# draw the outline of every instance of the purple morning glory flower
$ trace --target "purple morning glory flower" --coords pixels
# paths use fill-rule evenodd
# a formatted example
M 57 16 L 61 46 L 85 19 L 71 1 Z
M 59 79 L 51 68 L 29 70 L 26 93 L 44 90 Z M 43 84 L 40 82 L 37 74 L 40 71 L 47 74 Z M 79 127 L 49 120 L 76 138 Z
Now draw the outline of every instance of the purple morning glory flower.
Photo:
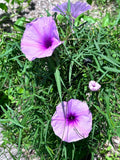
M 91 9 L 91 6 L 88 4 L 87 3 L 78 1 L 79 2 L 74 3 L 76 4 L 70 3 L 71 9 L 70 8 L 71 12 L 71 17 L 73 20 L 79 16 L 81 14 L 90 9 Z M 67 10 L 68 6 L 68 2 L 66 2 L 60 5 L 56 5 L 58 6 L 54 7 L 52 11 L 61 13 L 62 15 L 66 15 Z
M 52 119 L 51 123 L 54 133 L 64 141 L 68 142 L 72 142 L 80 140 L 88 137 L 90 130 L 91 132 L 92 126 L 92 115 L 90 111 L 86 102 L 83 102 L 79 100 L 75 99 L 72 99 L 67 102 L 64 101 L 61 103 L 56 107 L 56 111 L 53 116 Z
M 101 85 L 95 81 L 91 80 L 89 83 L 89 89 L 92 91 L 98 91 L 101 87 Z
M 42 18 L 38 18 L 30 23 L 26 25 L 26 28 L 23 35 L 21 42 L 21 49 L 22 51 L 28 59 L 29 60 L 31 61 L 35 59 L 35 58 L 39 58 L 48 57 L 52 55 L 55 48 L 59 46 L 62 42 L 60 41 L 59 36 L 55 22 L 52 17 L 40 17 Z

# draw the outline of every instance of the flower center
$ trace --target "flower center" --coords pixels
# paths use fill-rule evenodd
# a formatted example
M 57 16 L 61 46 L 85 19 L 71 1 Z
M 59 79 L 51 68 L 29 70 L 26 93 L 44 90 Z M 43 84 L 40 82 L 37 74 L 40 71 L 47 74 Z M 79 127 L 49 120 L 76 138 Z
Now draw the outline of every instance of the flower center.
M 94 83 L 91 85 L 94 87 L 97 85 Z
M 52 47 L 52 42 L 53 42 L 51 38 L 46 38 L 44 41 L 44 46 L 46 49 L 50 47 L 51 45 Z
M 69 114 L 68 114 L 66 118 L 69 125 L 70 124 L 74 124 L 77 120 L 77 116 L 75 114 L 71 113 Z
M 75 116 L 71 116 L 67 119 L 69 119 L 69 121 L 71 121 L 75 119 Z

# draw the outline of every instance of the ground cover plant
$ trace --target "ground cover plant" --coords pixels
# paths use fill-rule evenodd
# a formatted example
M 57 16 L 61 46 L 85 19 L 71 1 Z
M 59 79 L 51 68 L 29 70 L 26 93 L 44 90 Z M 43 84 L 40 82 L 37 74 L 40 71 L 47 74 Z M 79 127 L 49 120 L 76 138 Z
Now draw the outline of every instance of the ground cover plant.
M 17 144 L 18 148 L 18 153 L 17 158 L 11 154 L 14 159 L 20 159 L 22 154 L 22 147 L 27 151 L 32 150 L 34 154 L 42 159 L 58 159 L 65 160 L 70 159 L 74 160 L 87 159 L 94 159 L 97 155 L 101 155 L 105 159 L 120 159 L 119 154 L 113 154 L 109 158 L 106 154 L 108 149 L 102 150 L 107 140 L 114 146 L 111 138 L 115 136 L 120 136 L 120 120 L 119 116 L 120 110 L 120 49 L 119 51 L 120 43 L 120 15 L 118 9 L 114 15 L 108 13 L 102 18 L 96 18 L 90 15 L 91 9 L 91 2 L 85 3 L 77 2 L 73 4 L 69 0 L 66 3 L 53 7 L 53 16 L 47 11 L 48 17 L 40 17 L 34 21 L 34 16 L 29 19 L 23 17 L 18 19 L 12 27 L 12 32 L 8 33 L 1 29 L 0 56 L 0 75 L 1 81 L 0 90 L 1 102 L 0 100 L 1 113 L 1 117 L 0 121 L 4 128 L 3 133 L 4 137 L 3 148 L 8 144 Z M 120 152 L 120 145 L 117 152 Z

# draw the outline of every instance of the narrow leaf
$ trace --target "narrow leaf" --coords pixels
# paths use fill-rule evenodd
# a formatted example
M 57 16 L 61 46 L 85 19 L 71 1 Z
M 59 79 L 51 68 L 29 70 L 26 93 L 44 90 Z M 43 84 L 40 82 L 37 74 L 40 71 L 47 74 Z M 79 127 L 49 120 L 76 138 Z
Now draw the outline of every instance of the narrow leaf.
M 104 69 L 110 72 L 120 73 L 120 70 L 119 70 L 115 68 L 105 66 L 104 68 L 103 66 Z
M 71 85 L 71 82 L 72 70 L 74 62 L 72 60 L 69 68 L 69 85 Z
M 70 14 L 71 9 L 70 0 L 68 0 L 68 11 Z
M 61 102 L 62 100 L 62 94 L 61 87 L 61 83 L 60 78 L 61 80 L 60 75 L 60 73 L 57 67 L 56 70 L 54 74 L 56 82 L 59 95 Z
M 8 8 L 5 3 L 0 3 L 0 8 L 6 12 L 7 12 Z

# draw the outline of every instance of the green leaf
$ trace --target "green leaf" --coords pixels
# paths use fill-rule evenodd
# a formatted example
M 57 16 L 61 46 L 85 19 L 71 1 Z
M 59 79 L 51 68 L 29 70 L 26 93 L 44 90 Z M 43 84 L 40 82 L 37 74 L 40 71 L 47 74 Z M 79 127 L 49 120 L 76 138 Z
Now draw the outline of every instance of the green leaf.
M 12 0 L 11 4 L 13 5 L 15 1 L 16 0 Z
M 94 40 L 94 43 L 98 51 L 99 53 L 100 51 L 100 49 L 98 43 L 97 44 L 96 40 Z
M 58 69 L 57 67 L 56 70 L 54 74 L 56 82 L 59 95 L 61 102 L 62 100 L 62 94 L 61 87 L 61 83 L 60 79 L 61 79 L 59 70 Z
M 71 11 L 71 7 L 70 0 L 68 0 L 68 7 L 67 5 L 68 9 L 67 7 L 69 14 Z
M 114 25 L 115 25 L 119 24 L 120 18 L 120 11 L 119 14 L 116 20 Z
M 104 66 L 103 68 L 108 71 L 118 73 L 120 73 L 120 70 L 119 70 L 115 68 Z
M 27 3 L 30 4 L 31 0 L 28 0 Z
M 102 76 L 99 78 L 97 82 L 100 82 L 103 77 L 109 72 L 107 71 L 105 72 L 104 72 Z
M 91 5 L 92 4 L 92 0 L 87 0 L 87 3 Z
M 46 13 L 47 13 L 47 17 L 51 16 L 50 12 L 48 11 L 50 10 L 45 9 Z
M 102 115 L 106 116 L 106 113 L 104 111 L 103 112 L 99 106 L 93 104 L 93 105 Z
M 24 26 L 23 28 L 24 24 L 24 23 L 26 19 L 27 18 L 23 17 L 18 19 L 17 20 L 14 24 L 14 29 L 19 30 L 17 31 L 21 30 L 19 31 L 24 31 Z
M 20 3 L 24 3 L 20 0 L 15 0 L 13 1 L 20 5 Z
M 120 126 L 116 128 L 116 132 L 119 137 L 120 137 Z
M 106 13 L 106 15 L 102 20 L 102 27 L 105 27 L 109 25 L 110 23 L 110 14 L 108 13 Z
M 53 150 L 48 146 L 46 145 L 45 147 L 52 159 L 53 159 L 53 155 L 51 154 L 54 154 Z
M 119 63 L 120 64 L 117 60 L 116 60 L 110 56 L 108 57 L 104 55 L 100 54 L 98 55 L 100 56 L 107 61 L 112 64 L 118 67 L 120 67 Z
M 69 83 L 71 86 L 71 82 L 72 70 L 74 64 L 74 60 L 73 62 L 72 60 L 69 68 Z
M 15 156 L 9 151 L 11 150 L 8 150 L 8 151 L 10 155 L 13 159 L 14 160 L 16 160 Z
M 81 25 L 82 22 L 81 19 L 82 18 L 84 17 L 84 14 L 81 14 L 76 18 L 75 19 L 74 25 L 77 26 Z
M 0 8 L 6 12 L 7 12 L 8 8 L 6 4 L 4 3 L 0 3 Z
M 57 19 L 58 19 L 60 23 L 65 22 L 66 22 L 66 19 L 63 15 L 59 14 L 57 15 Z
M 20 150 L 21 143 L 22 137 L 22 130 L 21 127 L 19 131 L 19 135 L 18 148 L 18 153 Z
M 99 19 L 94 19 L 93 17 L 84 15 L 83 19 L 86 21 L 88 21 L 90 23 L 94 23 Z
M 10 0 L 4 0 L 8 3 L 9 3 Z
M 24 128 L 26 127 L 22 126 L 14 115 L 14 113 L 12 109 L 8 106 L 6 104 L 7 109 L 8 107 L 8 111 L 6 110 L 5 110 L 3 106 L 0 106 L 2 110 L 5 114 L 7 118 L 8 119 L 0 119 L 0 122 L 4 121 L 8 122 L 7 121 L 12 123 L 16 125 L 17 126 L 22 127 L 20 128 Z M 9 112 L 8 112 L 9 110 L 12 114 L 12 116 L 14 116 L 12 119 L 11 116 Z

